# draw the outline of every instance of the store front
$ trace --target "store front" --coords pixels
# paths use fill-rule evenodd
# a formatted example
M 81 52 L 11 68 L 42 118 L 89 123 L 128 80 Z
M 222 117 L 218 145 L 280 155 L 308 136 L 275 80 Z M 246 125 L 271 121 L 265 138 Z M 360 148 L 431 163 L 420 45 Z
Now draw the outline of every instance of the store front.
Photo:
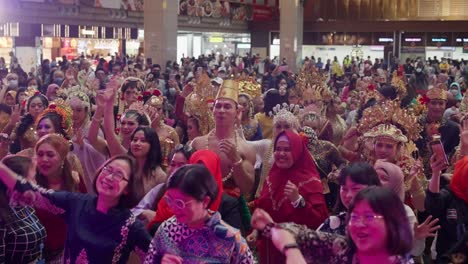
M 177 43 L 177 59 L 179 62 L 182 57 L 197 57 L 203 54 L 207 55 L 211 54 L 228 56 L 232 54 L 236 54 L 243 56 L 251 51 L 251 41 L 249 33 L 223 33 L 201 32 L 197 32 L 179 31 Z

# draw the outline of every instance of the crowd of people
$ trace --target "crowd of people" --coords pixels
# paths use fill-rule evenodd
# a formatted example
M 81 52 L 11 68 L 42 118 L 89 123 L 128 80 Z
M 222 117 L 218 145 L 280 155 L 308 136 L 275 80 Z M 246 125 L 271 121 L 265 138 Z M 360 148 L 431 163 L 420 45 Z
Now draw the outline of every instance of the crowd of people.
M 408 59 L 404 62 L 346 56 L 343 60 L 305 57 L 298 72 L 292 72 L 284 59 L 262 59 L 257 55 L 235 56 L 209 55 L 158 65 L 140 55 L 134 58 L 111 56 L 107 58 L 81 56 L 69 61 L 65 56 L 58 62 L 46 60 L 26 73 L 12 52 L 9 65 L 0 57 L 0 204 L 0 263 L 357 263 L 468 263 L 468 98 L 465 94 L 468 81 L 467 61 L 431 58 Z

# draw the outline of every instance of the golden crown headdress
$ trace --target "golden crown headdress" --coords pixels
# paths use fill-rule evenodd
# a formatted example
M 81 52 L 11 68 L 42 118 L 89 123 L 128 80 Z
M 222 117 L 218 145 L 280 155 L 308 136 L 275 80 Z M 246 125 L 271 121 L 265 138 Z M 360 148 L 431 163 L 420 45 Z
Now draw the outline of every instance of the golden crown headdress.
M 393 73 L 392 82 L 391 80 L 391 85 L 394 86 L 398 95 L 397 100 L 400 100 L 404 98 L 407 94 L 406 84 L 400 76 L 398 76 L 398 72 L 396 69 Z
M 273 124 L 276 124 L 278 122 L 283 121 L 289 124 L 292 128 L 299 129 L 300 125 L 299 120 L 299 115 L 301 114 L 300 107 L 299 105 L 295 105 L 293 104 L 289 105 L 285 103 L 281 105 L 279 104 L 274 107 L 273 108 L 271 114 L 270 112 L 270 116 L 273 116 Z
M 426 96 L 431 100 L 447 100 L 447 94 L 446 89 L 442 89 L 438 87 L 433 87 L 427 91 Z
M 61 122 L 61 126 L 66 135 L 62 135 L 67 139 L 71 139 L 73 135 L 73 118 L 72 120 L 73 113 L 71 108 L 70 107 L 63 99 L 59 98 L 50 103 L 47 109 L 46 109 L 40 114 L 36 120 L 36 127 L 42 118 L 49 113 L 54 113 L 60 116 L 61 116 L 62 121 Z
M 404 143 L 408 142 L 408 138 L 404 135 L 402 131 L 395 126 L 391 124 L 381 124 L 379 125 L 374 127 L 369 131 L 364 134 L 364 137 L 373 138 L 387 138 L 392 140 L 393 141 Z
M 185 100 L 184 111 L 190 116 L 198 120 L 199 130 L 204 135 L 208 134 L 210 130 L 214 127 L 214 119 L 213 114 L 209 106 L 209 103 L 213 102 L 214 89 L 212 88 L 210 79 L 207 74 L 202 74 L 197 81 L 198 82 L 192 84 L 194 88 L 193 92 L 188 95 Z
M 327 101 L 331 100 L 333 96 L 332 92 L 328 89 L 327 84 L 328 76 L 320 72 L 317 68 L 313 67 L 303 67 L 300 72 L 299 76 L 298 76 L 296 85 L 300 90 L 304 101 L 305 100 L 322 100 Z
M 240 94 L 244 94 L 249 96 L 252 99 L 262 95 L 262 89 L 261 84 L 257 83 L 255 76 L 242 76 L 239 80 L 239 90 Z
M 229 99 L 233 100 L 237 105 L 238 101 L 239 89 L 239 84 L 240 83 L 235 80 L 227 79 L 229 80 L 224 80 L 222 85 L 220 88 L 216 97 L 216 99 L 224 98 L 225 99 Z
M 399 102 L 391 101 L 385 101 L 385 102 L 375 105 L 364 110 L 363 115 L 358 125 L 358 131 L 362 134 L 364 134 L 380 124 L 391 124 L 401 129 L 408 139 L 412 141 L 419 139 L 422 128 L 418 121 L 418 117 L 407 110 L 400 107 Z

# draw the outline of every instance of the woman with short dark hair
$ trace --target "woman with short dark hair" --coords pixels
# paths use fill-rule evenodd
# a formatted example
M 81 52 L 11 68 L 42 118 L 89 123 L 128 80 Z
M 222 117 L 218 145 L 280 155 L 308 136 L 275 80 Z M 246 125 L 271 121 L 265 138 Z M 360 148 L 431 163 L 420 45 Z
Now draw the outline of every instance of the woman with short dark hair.
M 145 263 L 168 263 L 172 261 L 176 263 L 200 263 L 205 262 L 228 263 L 253 263 L 252 254 L 240 232 L 222 221 L 220 214 L 208 210 L 213 202 L 217 199 L 219 190 L 216 181 L 207 168 L 201 165 L 186 165 L 177 170 L 169 179 L 167 191 L 165 197 L 167 203 L 174 213 L 174 216 L 170 218 L 161 225 L 154 237 Z

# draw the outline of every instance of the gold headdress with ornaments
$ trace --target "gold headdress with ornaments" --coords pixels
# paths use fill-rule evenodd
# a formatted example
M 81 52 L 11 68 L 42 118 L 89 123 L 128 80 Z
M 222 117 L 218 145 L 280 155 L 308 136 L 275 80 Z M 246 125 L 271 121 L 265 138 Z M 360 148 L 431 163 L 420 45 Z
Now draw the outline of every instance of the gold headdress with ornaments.
M 387 101 L 380 104 L 375 105 L 364 110 L 363 115 L 358 126 L 358 131 L 362 134 L 364 134 L 371 130 L 375 127 L 381 124 L 391 124 L 401 129 L 408 139 L 412 141 L 419 139 L 422 128 L 418 121 L 418 117 L 411 113 L 407 110 L 401 108 L 398 102 L 391 101 Z
M 262 92 L 261 84 L 257 83 L 256 79 L 255 81 L 255 76 L 243 76 L 238 80 L 239 82 L 239 90 L 240 94 L 244 94 L 249 96 L 252 99 L 261 96 Z
M 161 93 L 158 89 L 154 89 L 152 94 L 150 98 L 146 101 L 145 105 L 149 107 L 157 108 L 161 108 L 163 106 L 164 100 L 164 99 Z
M 403 143 L 407 143 L 408 141 L 407 137 L 402 133 L 402 131 L 395 126 L 391 124 L 381 124 L 379 125 L 374 127 L 369 131 L 364 134 L 364 137 L 377 139 L 375 138 L 387 138 L 393 141 Z
M 36 122 L 36 127 L 40 121 L 43 117 L 49 113 L 54 113 L 60 116 L 61 116 L 62 122 L 61 121 L 61 126 L 66 135 L 64 135 L 65 138 L 70 139 L 73 137 L 73 123 L 72 118 L 73 114 L 72 110 L 68 104 L 62 99 L 61 98 L 55 100 L 49 104 L 48 108 L 46 109 L 37 117 Z
M 197 82 L 192 84 L 194 86 L 194 90 L 185 98 L 184 112 L 188 113 L 189 116 L 194 118 L 198 120 L 199 129 L 202 135 L 208 134 L 211 129 L 214 128 L 214 119 L 213 114 L 209 106 L 210 103 L 214 101 L 214 93 L 213 89 L 211 85 L 210 79 L 206 73 L 204 73 L 198 78 Z
M 427 98 L 429 98 L 429 100 L 447 100 L 447 94 L 446 89 L 444 90 L 438 87 L 434 87 L 430 89 L 429 89 L 426 94 Z
M 273 124 L 276 124 L 278 122 L 283 121 L 289 124 L 293 128 L 297 130 L 300 128 L 299 118 L 298 118 L 301 113 L 300 112 L 300 107 L 301 106 L 292 104 L 290 105 L 284 103 L 281 105 L 279 104 L 274 107 L 273 107 L 271 115 L 273 116 Z
M 398 76 L 398 72 L 396 69 L 393 73 L 392 82 L 391 80 L 391 85 L 394 86 L 398 95 L 396 100 L 400 100 L 404 98 L 407 94 L 406 84 L 400 76 Z
M 318 101 L 316 100 L 330 101 L 333 97 L 332 92 L 328 89 L 327 84 L 328 76 L 320 72 L 317 68 L 313 67 L 309 68 L 310 67 L 303 67 L 297 79 L 296 87 L 298 87 L 301 92 L 303 100 L 309 100 Z

